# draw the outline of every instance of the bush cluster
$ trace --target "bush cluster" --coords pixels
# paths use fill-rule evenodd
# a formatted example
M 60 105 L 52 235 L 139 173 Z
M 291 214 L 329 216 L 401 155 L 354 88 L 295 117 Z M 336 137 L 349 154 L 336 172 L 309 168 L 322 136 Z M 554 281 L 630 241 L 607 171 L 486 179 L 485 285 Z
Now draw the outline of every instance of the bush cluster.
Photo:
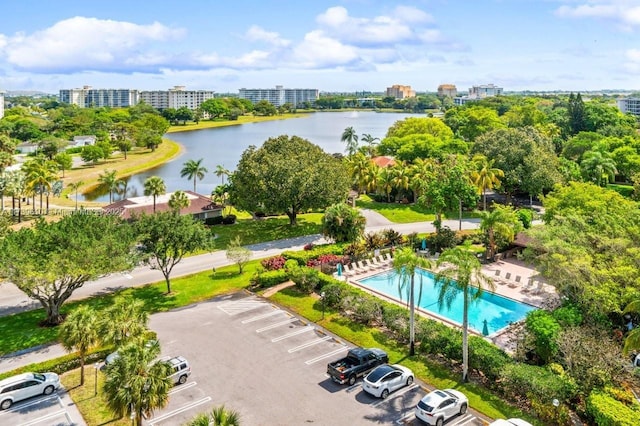
M 340 255 L 332 254 L 323 254 L 314 259 L 307 260 L 306 266 L 313 267 L 324 265 L 335 266 L 339 263 L 344 264 L 342 265 L 349 263 L 349 257 Z
M 309 260 L 315 259 L 324 254 L 330 254 L 343 255 L 343 248 L 335 245 L 322 245 L 320 246 L 316 246 L 309 250 L 300 251 L 296 252 L 290 251 L 286 251 L 282 253 L 282 256 L 286 258 L 287 260 L 292 259 L 296 260 L 300 266 L 305 266 Z
M 285 266 L 286 259 L 282 255 L 279 255 L 268 258 L 266 258 L 261 261 L 261 265 L 265 270 L 270 271 L 281 269 Z
M 0 374 L 0 380 L 10 377 L 14 375 L 29 372 L 53 372 L 58 374 L 62 374 L 66 372 L 80 367 L 80 358 L 78 353 L 71 353 L 64 356 L 39 363 L 35 363 L 27 365 L 11 371 Z M 100 348 L 89 353 L 85 358 L 85 366 L 104 359 L 107 355 L 113 351 L 113 348 Z
M 594 390 L 588 397 L 586 403 L 587 414 L 593 419 L 594 423 L 600 426 L 637 426 L 640 418 L 640 404 L 632 400 L 630 403 L 623 402 L 616 398 L 608 391 Z

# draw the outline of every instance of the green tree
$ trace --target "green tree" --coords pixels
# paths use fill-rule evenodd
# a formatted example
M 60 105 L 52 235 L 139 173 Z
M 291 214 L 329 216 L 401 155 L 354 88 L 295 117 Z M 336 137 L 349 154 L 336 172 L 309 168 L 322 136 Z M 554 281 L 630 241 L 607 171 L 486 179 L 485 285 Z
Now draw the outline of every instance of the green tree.
M 71 155 L 65 152 L 63 152 L 55 155 L 53 159 L 58 165 L 60 169 L 62 172 L 62 176 L 64 179 L 65 175 L 65 171 L 71 169 L 73 165 L 73 161 Z
M 585 111 L 585 106 L 580 94 L 575 95 L 571 93 L 568 100 L 568 104 L 567 109 L 569 129 L 571 134 L 573 135 L 577 134 L 582 131 L 586 130 Z
M 97 346 L 100 340 L 98 322 L 98 318 L 94 310 L 88 306 L 82 305 L 75 308 L 67 318 L 60 328 L 59 333 L 59 338 L 66 351 L 77 351 L 79 355 L 81 372 L 80 379 L 80 386 L 84 386 L 84 369 L 86 356 L 91 349 Z
M 49 195 L 51 191 L 53 183 L 58 179 L 57 174 L 57 166 L 55 162 L 48 160 L 44 157 L 36 157 L 35 159 L 25 162 L 22 167 L 26 174 L 26 186 L 34 195 L 39 192 L 40 198 L 40 208 L 42 211 L 43 203 L 43 195 L 46 194 L 47 202 L 47 212 L 48 214 L 49 199 Z
M 95 145 L 89 145 L 84 147 L 83 147 L 82 151 L 80 155 L 84 162 L 90 162 L 95 165 L 102 159 L 104 154 L 102 149 Z
M 254 105 L 253 111 L 255 115 L 272 116 L 277 114 L 277 110 L 275 106 L 266 100 L 261 100 Z
M 386 195 L 387 203 L 391 202 L 390 194 L 394 188 L 394 173 L 392 169 L 388 167 L 378 167 L 377 185 L 377 189 Z
M 162 408 L 168 403 L 169 392 L 173 385 L 172 381 L 169 376 L 171 372 L 171 366 L 166 362 L 155 360 L 160 353 L 160 348 L 158 344 L 150 346 L 133 343 L 122 348 L 118 351 L 120 356 L 106 367 L 106 377 L 104 385 L 104 391 L 108 407 L 115 415 L 123 417 L 131 415 L 137 426 L 142 426 L 143 416 L 147 418 L 151 417 L 155 409 Z
M 217 165 L 214 174 L 219 178 L 221 178 L 223 186 L 225 183 L 225 175 L 227 178 L 230 174 L 230 171 L 227 169 L 222 165 Z
M 493 260 L 498 246 L 497 241 L 499 241 L 503 244 L 510 244 L 514 239 L 516 234 L 522 230 L 522 224 L 512 206 L 495 206 L 492 211 L 486 211 L 481 212 L 481 216 L 480 229 L 485 233 L 486 243 L 486 258 Z
M 462 381 L 467 383 L 469 366 L 468 355 L 468 315 L 469 305 L 480 298 L 486 288 L 493 290 L 494 286 L 493 281 L 482 273 L 481 264 L 475 255 L 468 246 L 459 246 L 445 250 L 437 260 L 438 273 L 435 278 L 436 284 L 439 288 L 438 293 L 438 305 L 450 307 L 453 302 L 459 294 L 463 294 L 462 348 L 463 352 L 462 366 L 463 368 Z
M 358 135 L 353 127 L 347 127 L 343 132 L 341 136 L 341 142 L 346 143 L 346 151 L 349 156 L 353 156 L 358 150 Z
M 113 201 L 113 193 L 118 189 L 119 181 L 116 176 L 117 171 L 115 170 L 105 170 L 104 173 L 101 173 L 98 178 L 98 182 L 109 190 L 109 203 L 111 204 Z
M 313 208 L 321 208 L 345 200 L 349 189 L 349 178 L 341 161 L 324 152 L 317 146 L 297 136 L 290 137 L 283 135 L 266 141 L 260 149 L 252 146 L 245 150 L 231 179 L 231 189 L 230 193 L 232 204 L 238 208 L 250 211 L 266 210 L 274 212 L 284 212 L 289 218 L 291 226 L 296 225 L 297 214 Z
M 108 273 L 127 270 L 133 267 L 134 260 L 132 255 L 133 239 L 130 228 L 122 223 L 115 217 L 108 215 L 96 215 L 72 214 L 54 222 L 47 222 L 42 219 L 38 220 L 33 227 L 25 228 L 9 233 L 0 243 L 0 274 L 13 283 L 29 297 L 39 302 L 46 311 L 46 324 L 56 325 L 62 322 L 61 306 L 72 294 L 86 282 Z
M 628 333 L 625 339 L 624 345 L 623 352 L 626 356 L 631 350 L 640 350 L 640 327 L 636 327 Z M 640 299 L 636 299 L 627 304 L 623 312 L 624 314 L 631 313 L 640 313 Z
M 192 110 L 185 106 L 184 106 L 182 107 L 181 107 L 176 110 L 176 114 L 175 116 L 176 120 L 182 121 L 184 126 L 186 123 L 186 121 L 193 120 L 194 116 L 194 114 Z
M 159 269 L 163 274 L 167 287 L 167 294 L 171 293 L 170 275 L 173 268 L 182 260 L 185 255 L 201 250 L 206 250 L 212 247 L 211 235 L 200 221 L 195 220 L 191 215 L 177 215 L 172 212 L 163 212 L 157 214 L 140 216 L 136 221 L 134 225 L 140 245 L 140 250 L 145 257 L 145 261 L 153 269 Z
M 4 171 L 5 168 L 13 164 L 13 155 L 17 146 L 17 142 L 8 136 L 0 132 L 0 172 Z
M 352 183 L 359 193 L 365 192 L 367 189 L 367 177 L 369 170 L 373 168 L 374 164 L 363 153 L 357 152 L 355 154 L 345 158 L 344 161 L 349 174 L 352 179 Z
M 500 186 L 500 178 L 504 176 L 504 172 L 497 168 L 493 167 L 494 160 L 489 160 L 483 155 L 479 154 L 474 156 L 472 160 L 476 167 L 476 168 L 471 174 L 471 179 L 473 183 L 478 189 L 478 193 L 483 196 L 483 210 L 487 211 L 486 194 L 487 189 L 492 190 Z
M 608 155 L 598 151 L 589 151 L 584 154 L 582 162 L 580 164 L 585 179 L 599 186 L 604 186 L 610 181 L 614 181 L 617 171 L 615 162 Z
M 355 242 L 361 238 L 364 233 L 366 223 L 366 219 L 358 210 L 353 208 L 343 202 L 332 205 L 326 208 L 325 212 L 322 219 L 322 232 L 325 238 L 333 239 L 336 243 L 349 242 Z
M 169 207 L 174 211 L 179 214 L 182 209 L 189 207 L 190 201 L 185 192 L 181 191 L 176 191 L 172 193 L 168 202 Z
M 212 120 L 218 117 L 221 117 L 229 113 L 229 108 L 225 102 L 221 99 L 213 98 L 215 99 L 209 99 L 200 104 L 200 109 L 209 115 L 210 119 Z
M 241 245 L 241 241 L 239 236 L 235 236 L 237 237 L 230 241 L 226 251 L 226 255 L 227 259 L 234 263 L 238 266 L 240 276 L 243 272 L 243 267 L 249 262 L 252 256 L 252 251 Z
M 430 269 L 432 266 L 429 260 L 423 257 L 419 257 L 410 247 L 404 247 L 396 251 L 393 260 L 393 269 L 398 277 L 398 289 L 401 296 L 404 292 L 409 303 L 410 317 L 410 349 L 409 356 L 415 355 L 415 277 L 417 268 Z M 422 274 L 418 274 L 419 282 L 418 303 L 421 299 L 423 288 Z
M 149 318 L 149 314 L 144 308 L 144 302 L 131 297 L 117 296 L 114 300 L 112 305 L 108 306 L 103 312 L 102 320 L 98 322 L 100 333 L 99 338 L 102 344 L 112 345 L 117 348 L 121 347 L 132 342 L 142 343 L 147 334 L 148 330 L 147 326 Z
M 74 181 L 76 182 L 72 182 L 68 185 L 71 191 L 75 192 L 75 209 L 77 212 L 78 208 L 78 191 L 80 187 L 84 184 L 84 181 Z
M 156 213 L 156 199 L 157 197 L 166 193 L 166 187 L 165 183 L 163 179 L 157 176 L 151 176 L 144 181 L 144 196 L 153 196 L 153 212 Z
M 451 129 L 439 118 L 424 118 L 410 117 L 403 120 L 396 121 L 388 130 L 385 139 L 394 137 L 399 138 L 403 138 L 410 135 L 429 135 L 442 140 L 453 139 L 454 135 Z
M 202 165 L 203 158 L 196 160 L 191 159 L 184 163 L 181 172 L 180 176 L 184 178 L 185 177 L 193 181 L 193 191 L 196 192 L 196 184 L 197 180 L 202 180 L 205 176 L 208 171 L 208 169 Z
M 373 157 L 376 151 L 376 145 L 378 145 L 380 139 L 372 136 L 373 135 L 367 134 L 363 134 L 361 138 L 361 140 L 367 144 L 367 147 L 366 147 L 369 158 Z
M 198 415 L 187 424 L 187 426 L 240 426 L 240 417 L 239 413 L 233 410 L 226 409 L 224 405 L 218 407 L 214 407 L 210 413 L 202 413 Z

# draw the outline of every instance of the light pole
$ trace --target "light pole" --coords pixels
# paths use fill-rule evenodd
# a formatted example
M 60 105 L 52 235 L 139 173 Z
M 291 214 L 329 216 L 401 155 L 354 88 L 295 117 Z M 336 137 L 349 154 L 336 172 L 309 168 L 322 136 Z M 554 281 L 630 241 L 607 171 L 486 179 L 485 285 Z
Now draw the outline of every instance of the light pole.
M 131 404 L 131 415 L 130 413 L 131 422 L 132 426 L 135 424 L 134 421 L 136 415 L 134 410 L 135 408 L 132 402 Z
M 321 292 L 322 311 L 322 320 L 324 320 L 325 314 L 325 291 Z
M 99 363 L 95 363 L 94 366 L 95 373 L 94 376 L 94 396 L 97 396 L 97 389 L 98 375 Z

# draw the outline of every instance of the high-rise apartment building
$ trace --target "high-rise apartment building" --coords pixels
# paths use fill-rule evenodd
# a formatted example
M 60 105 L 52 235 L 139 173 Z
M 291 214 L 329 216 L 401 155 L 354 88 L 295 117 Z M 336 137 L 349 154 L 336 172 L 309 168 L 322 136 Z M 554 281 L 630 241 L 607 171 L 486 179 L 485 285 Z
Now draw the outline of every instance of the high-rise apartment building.
M 619 109 L 622 113 L 629 113 L 636 116 L 640 117 L 640 98 L 626 98 L 617 100 L 617 105 Z
M 312 106 L 319 97 L 319 89 L 286 89 L 281 86 L 276 86 L 276 89 L 249 89 L 243 88 L 239 89 L 239 98 L 249 100 L 255 104 L 262 100 L 266 100 L 276 107 L 279 107 L 287 103 L 291 104 L 295 107 L 299 107 L 304 102 L 309 102 Z
M 4 114 L 4 92 L 2 91 L 0 91 L 0 119 L 3 118 Z
M 205 101 L 215 97 L 215 91 L 195 90 L 186 90 L 185 86 L 176 86 L 166 91 L 140 91 L 140 100 L 159 110 L 163 110 L 169 108 L 177 109 L 182 107 L 186 107 L 191 110 L 196 110 Z
M 417 96 L 414 90 L 412 90 L 411 86 L 401 85 L 394 85 L 387 88 L 386 91 L 386 96 L 390 97 L 394 97 L 396 99 L 403 99 Z
M 497 96 L 501 95 L 503 92 L 503 88 L 495 86 L 494 84 L 490 84 L 486 85 L 474 86 L 469 89 L 469 93 L 465 96 L 459 96 L 454 98 L 454 105 L 462 105 L 468 102 L 480 100 L 488 97 Z
M 450 97 L 452 98 L 457 96 L 457 89 L 455 85 L 451 84 L 442 84 L 438 86 L 437 91 L 437 95 L 442 98 L 445 97 Z
M 90 86 L 84 86 L 83 88 L 69 89 L 64 89 L 60 90 L 59 95 L 60 102 L 78 106 L 82 108 L 91 107 L 127 107 L 136 105 L 139 101 L 139 94 L 138 90 L 126 89 L 94 89 Z

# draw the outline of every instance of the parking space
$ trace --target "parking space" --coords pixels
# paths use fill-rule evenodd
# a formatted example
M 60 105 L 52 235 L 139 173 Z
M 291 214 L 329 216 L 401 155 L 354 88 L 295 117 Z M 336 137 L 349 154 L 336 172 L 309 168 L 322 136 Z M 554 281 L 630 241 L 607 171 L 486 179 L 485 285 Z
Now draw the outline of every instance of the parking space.
M 9 410 L 0 411 L 0 425 L 30 426 L 37 425 L 52 426 L 66 426 L 84 424 L 80 419 L 80 423 L 74 420 L 74 416 L 68 408 L 72 403 L 65 391 L 60 391 L 48 396 L 40 396 L 32 398 L 16 403 Z
M 182 424 L 201 412 L 209 411 L 212 407 L 221 405 L 239 412 L 243 424 L 301 424 L 305 423 L 328 424 L 419 424 L 412 412 L 426 391 L 418 383 L 394 392 L 386 400 L 377 399 L 362 391 L 360 381 L 351 387 L 334 383 L 325 372 L 327 363 L 345 355 L 350 346 L 318 327 L 258 297 L 241 292 L 180 309 L 152 316 L 151 327 L 158 335 L 164 355 L 183 356 L 190 362 L 192 373 L 187 383 L 174 387 L 168 407 L 155 413 L 154 417 L 147 422 L 151 425 Z M 464 425 L 479 424 L 472 415 L 450 420 L 446 425 Z

